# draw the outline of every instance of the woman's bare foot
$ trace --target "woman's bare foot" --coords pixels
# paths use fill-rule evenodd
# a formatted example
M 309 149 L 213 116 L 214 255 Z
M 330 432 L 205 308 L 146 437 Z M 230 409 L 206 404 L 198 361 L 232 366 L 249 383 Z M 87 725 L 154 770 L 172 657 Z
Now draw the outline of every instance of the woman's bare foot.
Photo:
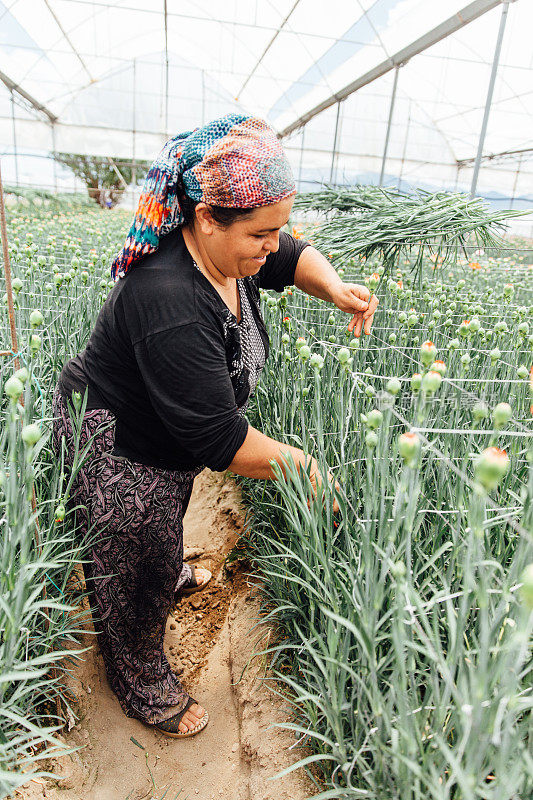
M 183 733 L 193 729 L 199 722 L 205 713 L 205 709 L 197 703 L 191 705 L 187 711 L 183 716 L 179 724 L 179 731 Z

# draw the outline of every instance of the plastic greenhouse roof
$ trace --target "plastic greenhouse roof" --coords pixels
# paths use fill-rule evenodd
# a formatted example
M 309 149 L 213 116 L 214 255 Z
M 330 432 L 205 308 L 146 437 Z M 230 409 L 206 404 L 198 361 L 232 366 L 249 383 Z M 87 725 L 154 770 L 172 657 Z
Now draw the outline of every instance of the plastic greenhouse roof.
M 56 119 L 53 144 L 56 149 L 151 159 L 167 137 L 233 110 L 245 110 L 264 117 L 280 130 L 379 64 L 469 6 L 490 9 L 474 21 L 425 50 L 400 68 L 393 130 L 399 132 L 409 119 L 417 120 L 410 133 L 409 151 L 425 163 L 452 164 L 475 156 L 502 7 L 498 0 L 327 0 L 230 0 L 224 4 L 207 0 L 165 0 L 152 5 L 144 0 L 0 0 L 0 70 L 10 87 L 19 87 L 42 107 L 38 112 L 17 91 L 13 92 L 19 147 L 52 149 L 50 119 Z M 509 11 L 484 153 L 532 149 L 533 1 L 513 0 Z M 392 82 L 391 71 L 343 102 L 342 140 L 334 141 L 335 107 L 310 121 L 305 147 L 329 154 L 334 146 L 343 154 L 377 158 L 382 150 Z M 10 142 L 13 110 L 10 90 L 0 82 L 0 150 Z M 401 135 L 391 137 L 391 157 L 403 144 Z

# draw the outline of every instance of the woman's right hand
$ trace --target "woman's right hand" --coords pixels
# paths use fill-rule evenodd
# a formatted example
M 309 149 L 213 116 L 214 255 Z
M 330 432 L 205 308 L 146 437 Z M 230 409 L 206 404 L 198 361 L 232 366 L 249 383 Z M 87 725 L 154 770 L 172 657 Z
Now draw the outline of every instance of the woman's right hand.
M 315 497 L 317 497 L 318 487 L 322 485 L 323 479 L 316 459 L 312 458 L 311 463 L 311 468 L 310 479 Z M 333 507 L 334 513 L 338 513 L 340 509 L 336 498 L 334 496 Z M 334 480 L 333 475 L 328 471 L 327 475 L 328 483 L 331 484 Z M 335 489 L 340 490 L 340 485 L 336 479 L 335 482 Z M 311 505 L 308 501 L 308 507 Z
M 250 425 L 245 440 L 228 468 L 234 473 L 252 478 L 267 479 L 275 479 L 276 476 L 272 469 L 272 461 L 276 461 L 285 473 L 287 454 L 291 455 L 294 462 L 303 468 L 307 457 L 301 449 L 270 438 Z M 310 478 L 315 497 L 322 482 L 319 466 L 316 460 L 308 455 L 307 460 L 308 466 L 310 460 Z M 336 513 L 340 510 L 335 497 L 332 510 Z M 330 484 L 335 480 L 328 470 L 327 478 Z M 335 490 L 340 490 L 339 482 L 335 481 Z

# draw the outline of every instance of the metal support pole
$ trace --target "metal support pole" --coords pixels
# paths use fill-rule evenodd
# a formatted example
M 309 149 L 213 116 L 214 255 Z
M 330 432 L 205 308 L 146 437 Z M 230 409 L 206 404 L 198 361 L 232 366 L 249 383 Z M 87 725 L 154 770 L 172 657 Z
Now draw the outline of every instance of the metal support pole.
M 298 192 L 302 191 L 301 190 L 302 169 L 303 165 L 304 142 L 305 138 L 305 133 L 306 127 L 304 126 L 302 130 L 302 134 L 300 154 L 299 170 L 298 177 Z
M 523 158 L 523 154 L 520 154 L 514 180 L 511 200 L 510 207 L 512 209 L 514 205 L 514 201 L 515 199 L 518 180 L 522 165 Z
M 340 101 L 337 105 L 337 109 L 335 127 L 334 137 L 333 148 L 330 171 L 330 178 L 329 180 L 332 184 L 333 179 L 335 164 L 336 155 L 338 140 L 339 123 L 340 113 Z
M 506 0 L 503 4 L 502 11 L 493 60 L 482 125 L 480 134 L 472 179 L 470 195 L 471 199 L 475 196 L 484 143 L 490 111 L 493 93 L 499 60 L 505 27 L 509 5 L 509 0 Z
M 393 86 L 390 103 L 388 121 L 381 168 L 379 183 L 379 187 L 383 185 L 384 174 L 389 142 L 391 125 L 393 116 L 396 94 L 398 80 L 399 66 L 395 67 Z
M 411 100 L 409 100 L 408 113 L 408 120 L 407 120 L 405 136 L 401 162 L 399 175 L 398 177 L 397 190 L 400 191 L 404 165 L 406 155 L 408 136 L 411 120 Z
M 19 184 L 18 161 L 16 131 L 15 119 L 14 100 L 13 92 L 12 89 L 10 93 L 11 97 L 12 126 L 13 136 L 13 150 L 14 154 L 15 174 L 16 181 L 17 187 Z
M 132 175 L 131 179 L 132 189 L 132 205 L 134 205 L 137 180 L 136 175 L 136 57 L 133 60 L 133 90 L 132 105 Z
M 57 162 L 55 157 L 56 149 L 55 123 L 51 123 L 52 145 L 52 151 L 54 155 L 53 160 L 53 171 L 54 191 L 57 195 L 58 190 L 57 179 Z
M 201 69 L 202 85 L 202 112 L 201 114 L 202 126 L 205 125 L 205 70 Z
M 169 77 L 168 41 L 168 31 L 167 8 L 167 0 L 164 0 L 164 25 L 165 47 L 165 136 L 168 137 L 168 99 Z

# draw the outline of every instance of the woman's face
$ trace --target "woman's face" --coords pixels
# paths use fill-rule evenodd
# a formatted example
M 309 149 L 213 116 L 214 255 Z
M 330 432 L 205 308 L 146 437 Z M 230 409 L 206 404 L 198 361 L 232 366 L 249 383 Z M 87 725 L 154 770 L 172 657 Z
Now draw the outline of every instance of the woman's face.
M 218 270 L 228 277 L 240 278 L 256 274 L 264 264 L 267 255 L 278 250 L 280 229 L 287 223 L 294 200 L 294 195 L 276 203 L 254 209 L 251 214 L 239 219 L 226 228 L 220 227 L 213 222 L 206 205 L 202 210 L 203 203 L 197 206 L 197 224 L 205 252 Z

